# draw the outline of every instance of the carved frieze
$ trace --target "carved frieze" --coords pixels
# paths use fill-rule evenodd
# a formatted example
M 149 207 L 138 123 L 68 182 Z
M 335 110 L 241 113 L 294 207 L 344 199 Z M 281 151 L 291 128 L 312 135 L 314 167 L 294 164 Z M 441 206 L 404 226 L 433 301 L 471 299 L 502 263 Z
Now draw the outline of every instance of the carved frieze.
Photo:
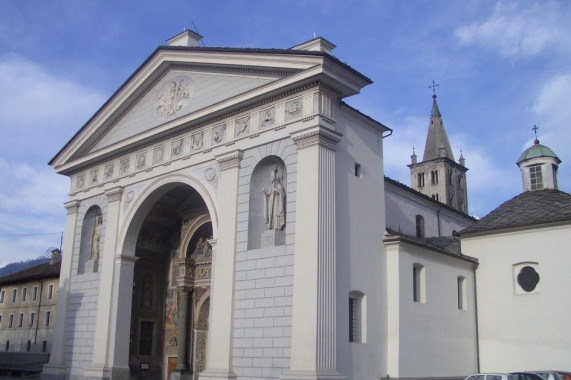
M 303 103 L 302 98 L 298 98 L 293 100 L 286 102 L 285 111 L 285 120 L 287 121 L 301 117 L 303 113 Z
M 114 174 L 114 164 L 112 163 L 110 164 L 105 166 L 104 171 L 104 181 L 107 181 L 112 179 Z
M 121 176 L 127 175 L 129 173 L 130 169 L 130 160 L 129 158 L 125 158 L 120 161 L 120 167 L 119 172 Z
M 212 137 L 212 145 L 218 144 L 224 142 L 225 140 L 226 124 L 222 124 L 213 128 Z
M 260 123 L 259 121 L 260 128 L 264 128 L 273 127 L 275 124 L 276 119 L 275 117 L 276 111 L 275 106 L 271 108 L 267 109 L 260 112 Z
M 179 139 L 174 141 L 173 141 L 171 145 L 171 159 L 173 159 L 177 158 L 181 156 L 183 152 L 183 139 Z
M 146 165 L 146 155 L 145 153 L 141 153 L 136 156 L 136 169 L 139 170 L 144 169 Z
M 241 137 L 249 134 L 250 130 L 251 119 L 250 116 L 248 116 L 237 119 L 235 123 L 235 136 L 237 137 Z
M 160 145 L 162 146 L 155 147 L 153 151 L 153 165 L 159 164 L 163 163 L 164 159 L 164 146 Z
M 95 185 L 99 183 L 98 170 L 92 170 L 90 173 L 90 186 Z
M 204 138 L 204 132 L 202 132 L 192 135 L 191 140 L 191 148 L 192 152 L 200 150 L 203 146 Z
M 83 189 L 85 186 L 85 175 L 83 174 L 79 174 L 76 178 L 76 189 L 79 190 Z

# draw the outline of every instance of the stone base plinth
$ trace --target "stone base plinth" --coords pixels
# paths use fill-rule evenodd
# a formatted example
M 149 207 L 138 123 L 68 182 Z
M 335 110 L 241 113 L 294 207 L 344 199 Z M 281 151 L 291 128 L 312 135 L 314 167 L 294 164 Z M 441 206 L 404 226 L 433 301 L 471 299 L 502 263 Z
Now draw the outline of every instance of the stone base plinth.
M 85 261 L 84 272 L 85 273 L 94 273 L 98 271 L 98 261 L 90 260 L 86 262 Z
M 268 230 L 261 233 L 261 248 L 269 247 L 273 247 L 277 245 L 278 245 L 278 231 L 276 230 Z

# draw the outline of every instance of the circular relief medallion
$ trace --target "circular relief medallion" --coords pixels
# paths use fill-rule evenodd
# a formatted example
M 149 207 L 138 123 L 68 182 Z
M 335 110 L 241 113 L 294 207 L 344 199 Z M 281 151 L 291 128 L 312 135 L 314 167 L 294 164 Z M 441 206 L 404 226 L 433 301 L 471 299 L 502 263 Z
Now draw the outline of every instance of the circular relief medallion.
M 177 76 L 168 80 L 159 91 L 154 105 L 155 115 L 156 119 L 165 119 L 175 115 L 190 104 L 192 92 L 192 84 L 190 78 L 182 76 Z
M 539 282 L 540 278 L 539 274 L 536 271 L 533 267 L 529 266 L 524 266 L 518 274 L 517 279 L 518 283 L 524 291 L 529 292 L 533 291 L 536 287 Z
M 205 172 L 205 176 L 208 181 L 213 181 L 216 177 L 216 171 L 212 168 L 208 168 Z

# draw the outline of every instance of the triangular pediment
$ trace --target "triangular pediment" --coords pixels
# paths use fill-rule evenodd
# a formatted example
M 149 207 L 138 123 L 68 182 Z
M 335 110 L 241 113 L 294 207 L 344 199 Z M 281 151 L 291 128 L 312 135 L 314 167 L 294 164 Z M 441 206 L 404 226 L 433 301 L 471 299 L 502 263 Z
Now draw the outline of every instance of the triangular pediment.
M 229 73 L 192 69 L 186 70 L 180 69 L 170 71 L 147 91 L 142 98 L 114 123 L 90 150 L 91 153 L 118 143 L 177 119 L 272 82 L 281 77 L 276 74 L 265 74 L 257 73 L 245 74 Z
M 175 134 L 182 133 L 190 128 L 229 115 L 253 104 L 285 94 L 289 91 L 320 80 L 335 87 L 343 97 L 353 95 L 370 82 L 370 80 L 334 58 L 322 52 L 289 50 L 185 47 L 165 46 L 158 48 L 111 97 L 57 154 L 49 163 L 59 172 L 65 174 L 84 168 L 94 162 L 99 162 Z

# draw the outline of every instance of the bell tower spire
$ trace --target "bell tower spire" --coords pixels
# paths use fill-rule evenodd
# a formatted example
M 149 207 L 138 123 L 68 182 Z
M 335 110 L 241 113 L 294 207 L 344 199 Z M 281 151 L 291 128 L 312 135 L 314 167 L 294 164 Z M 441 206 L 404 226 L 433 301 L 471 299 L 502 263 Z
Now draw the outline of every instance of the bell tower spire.
M 432 99 L 433 99 L 428 131 L 422 161 L 417 163 L 415 159 L 409 166 L 411 178 L 411 187 L 416 190 L 464 213 L 468 213 L 466 174 L 465 160 L 462 153 L 458 163 L 456 163 L 437 102 L 436 87 L 440 85 L 432 81 L 432 85 L 428 86 L 433 92 Z

